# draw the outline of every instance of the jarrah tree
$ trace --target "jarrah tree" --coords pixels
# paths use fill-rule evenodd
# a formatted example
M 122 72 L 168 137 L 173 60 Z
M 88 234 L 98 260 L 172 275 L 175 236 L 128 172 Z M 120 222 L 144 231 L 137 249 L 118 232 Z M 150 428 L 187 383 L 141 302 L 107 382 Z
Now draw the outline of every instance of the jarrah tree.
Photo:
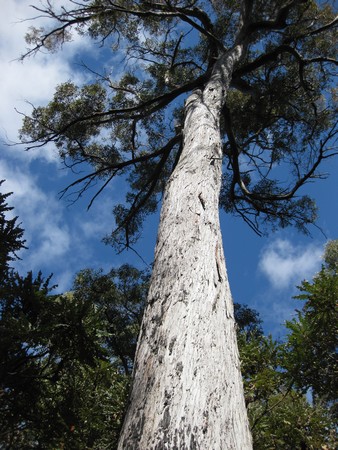
M 71 81 L 58 86 L 51 102 L 46 107 L 34 107 L 30 117 L 25 117 L 21 135 L 28 148 L 54 142 L 66 166 L 91 165 L 93 169 L 66 188 L 79 195 L 93 185 L 99 186 L 93 200 L 110 181 L 121 175 L 121 182 L 128 181 L 130 189 L 124 204 L 115 206 L 116 227 L 106 241 L 121 248 L 132 246 L 139 235 L 143 219 L 161 203 L 161 215 L 152 278 L 137 349 L 131 394 L 119 445 L 119 449 L 248 449 L 252 446 L 245 408 L 231 298 L 225 266 L 219 219 L 219 207 L 240 216 L 259 234 L 266 223 L 283 227 L 292 224 L 303 230 L 316 219 L 315 204 L 306 196 L 295 195 L 307 181 L 320 176 L 318 167 L 322 161 L 335 153 L 333 142 L 336 136 L 334 79 L 337 19 L 329 2 L 306 0 L 69 0 L 62 8 L 59 2 L 48 1 L 44 7 L 34 6 L 37 13 L 51 18 L 51 28 L 32 28 L 26 38 L 32 46 L 26 56 L 41 49 L 54 51 L 76 32 L 101 44 L 102 68 L 83 64 L 93 79 L 88 85 L 76 86 Z

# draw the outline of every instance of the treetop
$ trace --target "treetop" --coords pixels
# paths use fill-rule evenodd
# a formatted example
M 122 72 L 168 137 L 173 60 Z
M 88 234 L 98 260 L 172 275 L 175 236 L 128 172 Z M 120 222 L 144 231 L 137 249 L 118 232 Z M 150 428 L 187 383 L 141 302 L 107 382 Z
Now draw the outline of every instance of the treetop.
M 336 154 L 335 145 L 337 133 L 335 76 L 336 72 L 336 29 L 338 21 L 334 14 L 333 2 L 316 2 L 311 0 L 267 1 L 170 0 L 146 1 L 95 0 L 91 1 L 70 1 L 66 8 L 48 0 L 44 6 L 32 6 L 37 14 L 50 18 L 50 28 L 31 28 L 26 38 L 31 48 L 24 57 L 43 49 L 56 51 L 72 38 L 72 33 L 79 33 L 101 48 L 104 56 L 101 67 L 83 66 L 91 75 L 91 82 L 77 87 L 71 80 L 57 86 L 53 98 L 46 107 L 34 106 L 31 115 L 24 117 L 21 139 L 30 148 L 53 142 L 66 166 L 73 167 L 89 163 L 92 169 L 65 189 L 64 194 L 74 191 L 79 196 L 91 186 L 99 183 L 94 199 L 110 181 L 120 176 L 130 184 L 125 204 L 115 206 L 116 230 L 107 240 L 122 246 L 130 246 L 137 237 L 144 217 L 156 210 L 166 183 L 179 158 L 184 135 L 184 101 L 195 88 L 202 91 L 216 69 L 217 64 L 236 44 L 245 46 L 245 55 L 233 70 L 230 87 L 220 114 L 220 132 L 222 137 L 224 174 L 220 205 L 227 211 L 243 217 L 256 232 L 260 233 L 260 224 L 269 222 L 282 227 L 292 224 L 303 230 L 316 219 L 316 207 L 308 196 L 296 197 L 299 188 L 312 179 L 321 177 L 318 168 L 325 159 Z

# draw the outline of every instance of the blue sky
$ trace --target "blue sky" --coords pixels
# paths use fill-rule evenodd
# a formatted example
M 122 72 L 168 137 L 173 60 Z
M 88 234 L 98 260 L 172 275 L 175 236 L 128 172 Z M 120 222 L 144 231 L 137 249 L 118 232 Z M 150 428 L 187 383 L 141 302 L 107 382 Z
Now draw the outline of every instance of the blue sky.
M 65 198 L 60 200 L 58 193 L 75 179 L 75 175 L 68 172 L 61 165 L 52 147 L 25 152 L 22 146 L 7 146 L 9 142 L 17 142 L 21 119 L 16 110 L 27 113 L 31 110 L 27 100 L 36 105 L 45 104 L 52 95 L 57 84 L 70 79 L 80 84 L 86 81 L 88 74 L 83 72 L 78 64 L 84 51 L 93 61 L 101 55 L 98 47 L 93 50 L 88 41 L 77 37 L 59 53 L 38 55 L 22 63 L 16 60 L 25 50 L 24 36 L 29 26 L 39 26 L 43 22 L 41 18 L 34 22 L 21 21 L 35 15 L 29 7 L 33 0 L 12 0 L 2 4 L 0 23 L 0 61 L 1 69 L 0 98 L 0 179 L 7 179 L 2 188 L 4 192 L 14 191 L 9 203 L 13 206 L 22 224 L 29 249 L 21 254 L 23 260 L 16 264 L 21 273 L 41 270 L 46 276 L 54 272 L 54 282 L 59 284 L 59 292 L 70 290 L 75 272 L 87 267 L 108 269 L 127 262 L 144 269 L 142 261 L 131 251 L 116 255 L 112 249 L 104 245 L 101 240 L 105 234 L 110 232 L 114 223 L 111 212 L 115 202 L 121 200 L 123 188 L 117 183 L 111 184 L 88 212 L 89 195 L 72 204 Z M 297 292 L 295 287 L 303 279 L 310 279 L 320 268 L 323 248 L 327 239 L 338 239 L 338 185 L 337 180 L 338 162 L 337 158 L 326 162 L 321 171 L 330 174 L 329 178 L 307 186 L 304 190 L 315 198 L 319 207 L 318 225 L 325 232 L 326 237 L 315 227 L 311 228 L 312 237 L 302 235 L 291 229 L 280 231 L 263 238 L 259 237 L 240 219 L 221 214 L 224 247 L 231 288 L 235 301 L 247 304 L 259 312 L 264 322 L 265 332 L 272 332 L 276 338 L 283 334 L 282 324 L 294 314 L 294 309 L 299 306 L 291 297 Z M 152 263 L 158 218 L 158 214 L 146 222 L 143 235 L 136 249 L 148 263 Z

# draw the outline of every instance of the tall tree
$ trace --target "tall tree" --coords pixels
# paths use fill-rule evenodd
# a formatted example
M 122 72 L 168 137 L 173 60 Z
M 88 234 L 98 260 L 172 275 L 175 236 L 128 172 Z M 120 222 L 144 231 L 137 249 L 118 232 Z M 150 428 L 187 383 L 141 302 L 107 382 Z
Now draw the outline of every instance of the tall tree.
M 94 67 L 95 82 L 79 87 L 70 82 L 57 87 L 54 97 L 46 107 L 36 107 L 24 121 L 22 137 L 29 147 L 54 142 L 67 166 L 91 163 L 93 170 L 72 184 L 79 195 L 98 180 L 102 184 L 94 198 L 119 174 L 131 184 L 125 204 L 115 206 L 116 228 L 106 241 L 120 248 L 131 246 L 138 236 L 144 217 L 155 210 L 162 194 L 162 208 L 152 278 L 137 349 L 131 396 L 119 445 L 120 449 L 198 448 L 249 449 L 252 445 L 246 414 L 239 363 L 232 301 L 226 274 L 219 221 L 219 206 L 242 217 L 255 231 L 260 232 L 259 221 L 283 227 L 292 224 L 303 230 L 315 220 L 315 205 L 308 196 L 293 197 L 306 182 L 319 176 L 317 170 L 320 163 L 334 153 L 332 142 L 337 132 L 334 114 L 335 29 L 337 22 L 329 3 L 310 0 L 263 1 L 259 0 L 89 0 L 71 1 L 59 8 L 49 0 L 45 7 L 35 6 L 38 13 L 51 18 L 51 28 L 31 30 L 26 39 L 33 45 L 30 53 L 44 48 L 52 51 L 70 38 L 72 29 L 89 36 L 115 52 L 115 58 L 125 57 L 125 71 L 119 79 L 107 70 Z

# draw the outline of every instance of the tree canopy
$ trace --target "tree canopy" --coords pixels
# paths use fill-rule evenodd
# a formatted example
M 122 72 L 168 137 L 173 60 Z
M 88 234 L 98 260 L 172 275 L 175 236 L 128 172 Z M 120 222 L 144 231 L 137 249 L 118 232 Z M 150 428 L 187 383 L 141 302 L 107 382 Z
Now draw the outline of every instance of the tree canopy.
M 56 51 L 77 32 L 103 48 L 101 67 L 84 65 L 92 76 L 88 84 L 79 87 L 69 81 L 58 86 L 48 106 L 35 106 L 30 117 L 25 117 L 21 135 L 28 148 L 54 142 L 65 164 L 73 168 L 88 162 L 93 169 L 64 189 L 78 195 L 97 183 L 95 198 L 110 181 L 119 176 L 128 181 L 130 189 L 126 197 L 126 203 L 115 206 L 116 227 L 107 242 L 116 244 L 119 248 L 130 245 L 137 239 L 144 217 L 156 209 L 166 182 L 179 158 L 182 140 L 184 98 L 193 90 L 203 88 L 221 57 L 236 43 L 244 44 L 246 54 L 232 72 L 230 87 L 222 112 L 221 131 L 223 146 L 223 185 L 220 205 L 227 211 L 243 217 L 256 232 L 261 233 L 264 222 L 283 227 L 292 224 L 303 230 L 316 219 L 315 203 L 306 195 L 298 196 L 298 189 L 311 179 L 321 177 L 318 168 L 322 161 L 336 153 L 334 145 L 337 133 L 335 112 L 336 94 L 334 79 L 336 65 L 336 20 L 331 2 L 316 2 L 312 0 L 266 1 L 146 0 L 94 0 L 90 1 L 72 1 L 61 7 L 49 1 L 43 6 L 33 6 L 36 12 L 52 19 L 48 28 L 30 28 L 26 41 L 32 46 L 25 56 L 40 50 Z

